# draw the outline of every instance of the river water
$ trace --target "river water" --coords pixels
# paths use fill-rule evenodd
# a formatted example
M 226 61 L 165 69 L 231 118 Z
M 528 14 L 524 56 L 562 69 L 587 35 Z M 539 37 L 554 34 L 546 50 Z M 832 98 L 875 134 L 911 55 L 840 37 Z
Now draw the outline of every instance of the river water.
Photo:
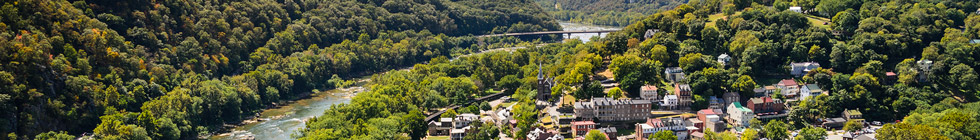
M 565 22 L 559 22 L 562 27 L 564 31 L 584 31 L 607 30 L 618 30 L 622 27 L 602 26 L 590 25 L 584 24 Z M 568 39 L 572 39 L 576 38 L 582 40 L 583 42 L 587 42 L 591 41 L 591 38 L 598 35 L 600 37 L 604 37 L 608 34 L 605 33 L 601 34 L 601 35 L 597 33 L 583 33 L 581 34 L 571 34 L 571 37 L 565 36 L 567 40 Z
M 245 139 L 268 140 L 291 140 L 293 135 L 298 134 L 300 129 L 305 128 L 305 120 L 321 115 L 334 104 L 349 103 L 352 97 L 358 93 L 366 90 L 363 86 L 369 83 L 370 76 L 366 76 L 361 78 L 353 79 L 358 82 L 353 86 L 349 88 L 331 90 L 313 94 L 310 98 L 302 99 L 290 102 L 286 105 L 275 108 L 264 110 L 261 112 L 256 122 L 232 128 L 229 133 L 217 134 L 209 138 L 213 140 L 230 140 Z M 562 22 L 560 24 L 565 31 L 607 30 L 616 30 L 620 29 L 619 27 L 597 26 L 574 23 Z M 604 37 L 607 34 L 587 33 L 582 34 L 572 34 L 570 38 L 576 38 L 580 39 L 584 42 L 588 42 L 594 36 Z M 500 50 L 510 50 L 505 48 Z

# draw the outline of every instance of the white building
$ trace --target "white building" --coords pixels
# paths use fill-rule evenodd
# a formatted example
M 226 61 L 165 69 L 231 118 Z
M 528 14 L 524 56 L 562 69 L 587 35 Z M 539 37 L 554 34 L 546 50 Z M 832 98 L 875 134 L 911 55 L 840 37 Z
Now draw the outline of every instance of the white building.
M 802 13 L 803 11 L 801 7 L 789 7 L 789 8 L 788 10 L 799 13 Z
M 776 84 L 778 85 L 777 86 L 781 91 L 784 96 L 791 97 L 796 97 L 799 93 L 799 86 L 795 80 L 793 79 L 785 79 Z
M 461 140 L 465 137 L 467 133 L 471 128 L 470 126 L 467 126 L 462 128 L 456 129 L 452 129 L 450 132 L 450 136 L 451 140 Z
M 717 61 L 724 66 L 728 64 L 726 63 L 728 63 L 733 59 L 726 53 L 724 54 L 722 54 L 718 56 Z
M 479 119 L 479 116 L 474 114 L 468 113 L 463 113 L 465 114 L 460 114 L 456 116 L 453 120 L 454 129 L 455 128 L 461 128 L 469 126 L 472 122 Z
M 641 87 L 640 96 L 642 99 L 649 100 L 656 100 L 658 97 L 658 91 L 657 93 L 658 88 L 656 86 L 650 85 L 646 85 Z
M 662 101 L 661 107 L 665 107 L 673 109 L 674 108 L 678 105 L 678 97 L 675 95 L 666 95 Z
M 677 82 L 685 79 L 686 74 L 682 71 L 684 70 L 679 67 L 669 67 L 671 68 L 666 68 L 665 71 L 666 80 L 667 80 L 673 83 L 673 82 Z
M 791 63 L 791 74 L 798 77 L 801 77 L 805 75 L 810 71 L 814 69 L 816 69 L 820 67 L 820 64 L 815 62 L 804 62 L 800 63 Z
M 733 127 L 737 127 L 744 128 L 749 126 L 751 120 L 754 116 L 753 111 L 743 106 L 738 102 L 734 102 L 728 106 L 728 113 L 727 118 L 728 116 L 728 121 Z
M 918 76 L 919 82 L 928 82 L 928 77 L 931 73 L 931 66 L 933 65 L 933 61 L 926 59 L 922 59 L 916 62 L 919 69 L 919 78 Z
M 654 38 L 652 37 L 661 30 L 659 30 L 659 29 L 649 29 L 645 32 L 644 37 L 646 39 Z
M 804 86 L 800 89 L 799 99 L 801 100 L 805 99 L 810 96 L 815 96 L 823 93 L 823 91 L 818 85 L 814 84 L 808 84 Z
M 562 135 L 549 132 L 543 130 L 539 127 L 529 132 L 527 136 L 528 140 L 563 140 L 564 138 Z

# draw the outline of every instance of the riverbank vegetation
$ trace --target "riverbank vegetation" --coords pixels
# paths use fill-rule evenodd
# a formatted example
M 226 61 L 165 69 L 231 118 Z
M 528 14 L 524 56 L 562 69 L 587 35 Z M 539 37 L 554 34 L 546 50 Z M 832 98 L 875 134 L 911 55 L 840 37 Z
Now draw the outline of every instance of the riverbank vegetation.
M 390 1 L 365 0 L 283 1 L 263 0 L 241 1 L 194 1 L 172 0 L 144 1 L 64 1 L 15 0 L 2 2 L 0 9 L 0 94 L 0 139 L 21 139 L 93 133 L 97 139 L 191 139 L 207 136 L 226 123 L 235 123 L 280 100 L 300 97 L 316 89 L 328 89 L 349 83 L 341 79 L 409 66 L 438 57 L 454 56 L 492 47 L 478 44 L 494 44 L 511 39 L 480 39 L 462 36 L 494 33 L 560 30 L 560 26 L 530 1 L 496 1 L 474 0 L 448 1 L 433 0 L 417 1 L 396 0 Z M 443 82 L 468 81 L 457 79 L 447 79 Z

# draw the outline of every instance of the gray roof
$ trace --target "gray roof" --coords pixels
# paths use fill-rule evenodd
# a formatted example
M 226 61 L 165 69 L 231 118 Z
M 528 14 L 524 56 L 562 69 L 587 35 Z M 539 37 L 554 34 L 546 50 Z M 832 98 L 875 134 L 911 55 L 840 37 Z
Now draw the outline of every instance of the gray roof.
M 821 90 L 820 87 L 818 85 L 814 84 L 807 84 L 806 87 L 812 92 L 816 91 L 818 92 L 822 92 L 822 88 Z
M 691 91 L 691 88 L 689 84 L 679 84 L 677 87 L 680 89 L 676 89 L 674 90 L 687 91 Z
M 666 68 L 665 72 L 672 73 L 682 73 L 683 71 L 684 70 L 679 67 L 668 67 L 670 68 Z
M 601 128 L 597 129 L 601 132 L 606 133 L 616 133 L 617 131 L 615 127 L 603 127 L 605 128 Z
M 574 104 L 574 108 L 577 109 L 584 109 L 591 108 L 591 106 L 587 103 L 589 102 L 575 102 Z
M 632 99 L 617 99 L 601 97 L 593 97 L 592 102 L 593 105 L 600 106 L 614 105 L 631 104 L 649 104 L 652 102 L 648 100 Z M 576 104 L 576 108 L 580 105 Z
M 863 135 L 861 135 L 854 139 L 857 140 L 877 140 L 874 137 L 870 136 L 867 134 Z

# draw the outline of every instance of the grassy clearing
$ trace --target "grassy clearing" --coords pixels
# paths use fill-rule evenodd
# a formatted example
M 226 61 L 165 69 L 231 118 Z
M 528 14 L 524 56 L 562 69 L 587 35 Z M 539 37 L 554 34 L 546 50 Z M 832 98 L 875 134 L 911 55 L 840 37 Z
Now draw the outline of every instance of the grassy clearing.
M 576 101 L 576 98 L 574 96 L 570 95 L 566 95 L 562 97 L 563 99 L 561 104 L 564 105 L 566 104 L 571 105 Z
M 813 26 L 814 26 L 827 29 L 831 28 L 829 26 L 830 19 L 811 15 L 806 15 L 807 19 L 811 24 Z M 708 27 L 714 27 L 717 20 L 727 17 L 722 13 L 718 13 L 710 15 L 708 17 L 709 22 L 705 23 L 707 28 Z M 739 11 L 732 15 L 732 16 L 736 16 L 741 14 L 743 12 Z M 824 23 L 829 23 L 825 25 Z
M 830 28 L 829 25 L 830 19 L 811 15 L 806 15 L 807 18 L 811 25 L 822 28 L 828 29 Z M 827 23 L 826 25 L 823 23 Z
M 450 138 L 450 136 L 429 136 L 425 138 L 428 140 L 449 140 Z
M 718 13 L 710 15 L 708 17 L 708 21 L 705 26 L 708 27 L 715 27 L 715 22 L 720 19 L 727 17 L 727 16 L 724 15 L 724 13 Z M 734 14 L 731 16 L 736 16 L 741 14 L 743 12 L 739 11 Z

